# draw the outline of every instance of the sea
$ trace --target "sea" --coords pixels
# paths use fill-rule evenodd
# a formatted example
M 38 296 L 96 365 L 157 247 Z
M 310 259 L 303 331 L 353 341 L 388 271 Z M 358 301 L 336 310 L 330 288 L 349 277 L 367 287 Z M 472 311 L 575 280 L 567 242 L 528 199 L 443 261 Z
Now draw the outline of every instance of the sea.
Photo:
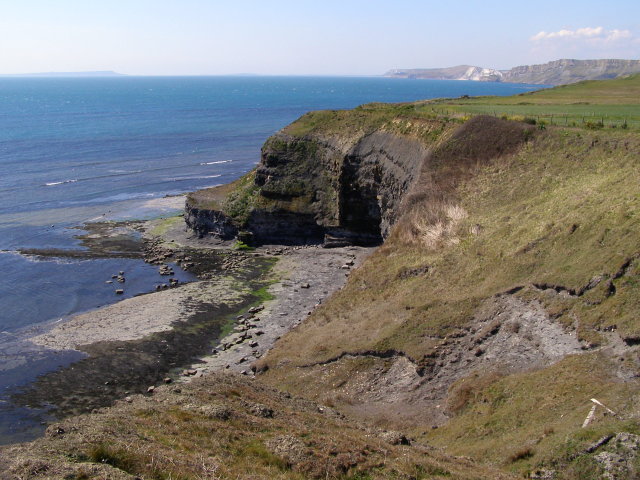
M 42 431 L 32 426 L 24 408 L 11 405 L 10 395 L 34 381 L 36 377 L 79 360 L 79 352 L 43 352 L 30 346 L 27 337 L 74 314 L 94 309 L 153 289 L 158 280 L 157 268 L 133 258 L 74 258 L 23 254 L 24 250 L 81 250 L 77 237 L 87 222 L 147 219 L 179 213 L 171 196 L 232 181 L 251 169 L 259 161 L 261 144 L 271 135 L 309 110 L 352 108 L 368 102 L 403 102 L 430 98 L 487 95 L 510 95 L 542 88 L 538 85 L 457 81 L 394 79 L 379 77 L 272 77 L 250 76 L 191 77 L 122 77 L 86 78 L 0 78 L 0 443 L 28 440 Z M 104 282 L 119 271 L 127 271 L 125 295 L 114 295 L 114 287 Z M 184 282 L 195 279 L 175 266 L 177 277 Z

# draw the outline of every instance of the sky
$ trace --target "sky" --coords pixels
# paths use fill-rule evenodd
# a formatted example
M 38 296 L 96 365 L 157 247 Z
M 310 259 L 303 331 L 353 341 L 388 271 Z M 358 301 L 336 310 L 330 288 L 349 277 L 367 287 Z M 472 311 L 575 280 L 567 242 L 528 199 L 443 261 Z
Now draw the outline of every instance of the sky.
M 111 70 L 130 75 L 222 75 L 248 73 L 270 75 L 380 75 L 393 68 L 433 68 L 465 64 L 501 69 L 565 58 L 617 58 L 640 59 L 640 0 L 540 0 L 532 2 L 481 0 L 339 0 L 109 0 L 0 0 L 0 74 L 47 72 L 67 72 Z

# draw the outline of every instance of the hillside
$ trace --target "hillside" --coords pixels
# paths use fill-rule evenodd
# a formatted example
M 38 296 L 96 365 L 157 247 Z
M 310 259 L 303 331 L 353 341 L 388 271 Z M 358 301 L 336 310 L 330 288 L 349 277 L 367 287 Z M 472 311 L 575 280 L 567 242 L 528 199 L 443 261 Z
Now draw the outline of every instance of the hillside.
M 640 75 L 604 82 L 590 82 L 533 93 L 524 97 L 451 99 L 395 105 L 371 104 L 348 111 L 310 112 L 266 141 L 258 168 L 230 185 L 192 193 L 188 198 L 185 220 L 199 235 L 241 240 L 251 244 L 324 242 L 325 247 L 354 244 L 381 245 L 360 267 L 341 266 L 349 280 L 342 290 L 320 303 L 251 367 L 257 378 L 214 374 L 180 387 L 167 385 L 99 412 L 50 427 L 48 436 L 30 445 L 0 450 L 0 469 L 12 468 L 10 478 L 418 478 L 516 478 L 559 479 L 636 478 L 640 472 L 639 384 L 640 230 L 640 140 L 637 129 Z M 550 122 L 545 115 L 587 101 L 596 118 L 624 111 L 625 123 Z M 302 287 L 315 293 L 313 280 Z M 541 118 L 528 117 L 537 108 Z
M 561 59 L 543 64 L 518 66 L 508 70 L 498 70 L 490 68 L 466 65 L 446 68 L 420 69 L 397 69 L 388 71 L 384 75 L 388 77 L 403 78 L 427 79 L 472 80 L 477 81 L 500 82 L 552 85 L 560 85 L 573 83 L 586 80 L 600 80 L 616 78 L 626 75 L 640 72 L 640 60 L 601 59 L 595 60 Z
M 588 81 L 506 97 L 476 97 L 452 99 L 442 99 L 425 102 L 417 108 L 424 114 L 455 116 L 463 116 L 485 114 L 543 125 L 554 125 L 566 127 L 585 127 L 592 130 L 613 129 L 637 129 L 640 125 L 640 73 L 605 82 L 599 81 Z
M 303 117 L 267 142 L 259 170 L 278 185 L 303 185 L 309 159 L 331 159 L 309 165 L 332 166 L 333 192 L 317 205 L 306 203 L 304 191 L 281 192 L 277 199 L 259 188 L 252 190 L 259 208 L 269 204 L 280 217 L 303 208 L 329 230 L 348 227 L 351 208 L 357 208 L 364 195 L 378 202 L 363 211 L 375 213 L 366 224 L 377 227 L 385 243 L 361 268 L 351 273 L 347 287 L 322 305 L 308 320 L 279 341 L 274 350 L 255 365 L 265 382 L 335 407 L 364 421 L 406 430 L 425 442 L 518 472 L 554 469 L 560 478 L 583 478 L 586 471 L 596 474 L 606 466 L 586 453 L 601 438 L 609 439 L 618 433 L 637 434 L 635 398 L 640 393 L 636 379 L 640 325 L 635 314 L 638 304 L 638 164 L 640 141 L 633 131 L 580 124 L 555 127 L 480 116 L 467 120 L 463 113 L 443 116 L 428 108 L 453 105 L 453 101 L 393 106 L 370 105 L 348 112 L 316 112 Z M 637 77 L 604 83 L 593 82 L 527 95 L 528 103 L 547 109 L 588 98 L 596 112 L 626 105 L 637 116 Z M 405 177 L 396 173 L 400 150 L 390 146 L 389 134 L 399 142 L 417 142 L 422 150 L 420 166 Z M 594 397 L 617 413 L 613 417 L 600 410 L 590 428 L 580 428 L 591 406 Z M 357 163 L 359 172 L 378 172 L 375 184 L 363 183 L 360 173 L 345 184 L 339 182 Z M 406 178 L 412 187 L 399 196 L 389 195 Z M 385 142 L 364 149 L 361 144 L 382 134 Z M 327 206 L 337 207 L 337 217 L 322 213 Z M 491 106 L 497 99 L 468 99 Z M 347 202 L 334 201 L 346 192 Z M 518 96 L 504 102 L 518 103 Z

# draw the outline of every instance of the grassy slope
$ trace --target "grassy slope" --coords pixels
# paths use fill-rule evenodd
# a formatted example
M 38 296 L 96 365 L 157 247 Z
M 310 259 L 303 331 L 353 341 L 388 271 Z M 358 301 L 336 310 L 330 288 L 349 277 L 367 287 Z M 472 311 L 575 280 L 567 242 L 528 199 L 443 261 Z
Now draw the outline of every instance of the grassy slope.
M 397 349 L 418 360 L 431 353 L 440 340 L 468 323 L 480 302 L 513 286 L 544 282 L 578 289 L 598 274 L 615 274 L 625 262 L 640 252 L 636 234 L 640 229 L 640 198 L 637 187 L 640 183 L 640 140 L 636 133 L 617 130 L 593 131 L 577 128 L 554 128 L 543 132 L 514 155 L 503 157 L 480 169 L 456 189 L 455 198 L 466 214 L 452 233 L 429 247 L 403 241 L 399 231 L 360 269 L 353 273 L 346 288 L 315 312 L 306 323 L 282 339 L 265 362 L 273 368 L 267 374 L 268 381 L 316 398 L 333 389 L 320 378 L 298 382 L 295 366 L 328 360 L 346 351 Z M 538 371 L 507 376 L 480 387 L 450 424 L 426 435 L 431 442 L 449 447 L 452 451 L 503 464 L 511 455 L 514 467 L 525 471 L 540 462 L 562 459 L 565 452 L 578 449 L 604 431 L 623 428 L 611 418 L 601 420 L 596 426 L 581 431 L 578 427 L 587 412 L 589 397 L 600 395 L 623 414 L 637 414 L 630 399 L 639 392 L 637 383 L 623 383 L 612 374 L 611 359 L 596 352 L 566 359 L 557 364 Z M 630 263 L 628 274 L 613 281 L 617 294 L 608 297 L 603 284 L 580 298 L 550 298 L 526 290 L 519 294 L 524 300 L 540 300 L 552 316 L 592 345 L 605 343 L 600 330 L 615 324 L 623 337 L 640 337 L 639 306 L 640 267 L 637 258 Z M 609 109 L 607 102 L 640 98 L 634 93 L 640 83 L 640 76 L 609 82 L 590 82 L 539 93 L 541 101 L 579 102 L 585 99 Z M 430 274 L 401 280 L 403 270 L 428 265 Z M 520 459 L 514 449 L 531 449 Z M 535 102 L 538 94 L 531 94 L 525 100 Z M 630 95 L 620 93 L 629 87 Z
M 476 479 L 514 478 L 470 461 L 448 457 L 423 446 L 392 445 L 379 436 L 380 431 L 365 429 L 342 418 L 330 409 L 290 397 L 240 376 L 218 374 L 199 379 L 187 385 L 161 387 L 151 396 L 138 395 L 98 414 L 74 418 L 50 428 L 47 436 L 31 444 L 0 448 L 0 478 L 59 479 L 218 479 L 283 479 L 301 480 L 307 478 L 358 480 L 391 478 L 396 479 L 425 479 L 429 478 Z

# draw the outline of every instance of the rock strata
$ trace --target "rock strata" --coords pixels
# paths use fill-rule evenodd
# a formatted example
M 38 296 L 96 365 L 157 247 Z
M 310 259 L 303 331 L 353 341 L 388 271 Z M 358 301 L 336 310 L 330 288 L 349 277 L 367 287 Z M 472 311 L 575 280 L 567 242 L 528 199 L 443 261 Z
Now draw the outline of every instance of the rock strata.
M 397 217 L 400 204 L 419 171 L 428 152 L 421 142 L 413 138 L 383 131 L 376 131 L 346 142 L 342 138 L 316 135 L 296 137 L 280 131 L 263 145 L 261 160 L 255 171 L 255 178 L 252 187 L 256 192 L 244 217 L 232 219 L 225 211 L 224 205 L 206 208 L 207 190 L 191 194 L 187 200 L 185 219 L 188 227 L 200 236 L 210 235 L 227 239 L 235 236 L 253 244 L 321 244 L 327 239 L 327 246 L 338 247 L 352 244 L 363 245 L 377 245 L 386 237 Z M 241 208 L 237 203 L 225 209 L 231 211 Z

